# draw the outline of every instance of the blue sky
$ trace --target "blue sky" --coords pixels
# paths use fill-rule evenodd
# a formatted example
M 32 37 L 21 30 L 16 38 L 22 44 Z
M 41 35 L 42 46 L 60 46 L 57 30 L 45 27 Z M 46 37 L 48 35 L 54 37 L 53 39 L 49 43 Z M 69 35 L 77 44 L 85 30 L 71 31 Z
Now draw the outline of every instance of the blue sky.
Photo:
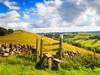
M 28 31 L 37 33 L 46 32 L 65 32 L 82 31 L 96 31 L 100 30 L 100 8 L 99 10 L 100 4 L 100 0 L 0 0 L 0 26 L 7 28 L 20 29 Z

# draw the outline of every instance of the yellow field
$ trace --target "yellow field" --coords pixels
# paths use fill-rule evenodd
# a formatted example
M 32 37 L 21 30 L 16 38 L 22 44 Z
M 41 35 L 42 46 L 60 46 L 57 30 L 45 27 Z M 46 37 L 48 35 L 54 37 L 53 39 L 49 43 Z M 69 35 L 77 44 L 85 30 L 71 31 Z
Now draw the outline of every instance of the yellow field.
M 38 45 L 39 43 L 38 48 L 39 46 L 38 51 L 40 48 L 40 40 L 41 36 L 34 33 L 23 31 L 18 31 L 14 32 L 13 34 L 11 34 L 4 36 L 0 36 L 0 44 L 6 44 L 4 43 L 9 44 L 9 43 L 20 44 L 27 44 L 34 45 L 35 47 L 36 43 L 36 39 L 39 39 L 39 41 Z M 66 50 L 74 50 L 79 51 L 79 52 L 84 54 L 88 54 L 88 53 L 92 54 L 94 53 L 85 49 L 80 48 L 64 43 L 63 44 L 63 48 Z M 49 51 L 50 54 L 55 54 L 56 51 L 51 50 L 54 49 L 59 48 L 59 45 L 53 45 L 55 46 L 49 45 L 51 46 L 44 46 L 44 50 Z M 46 37 L 44 37 L 44 44 L 50 44 L 60 42 Z M 97 56 L 100 56 L 100 54 L 97 54 Z

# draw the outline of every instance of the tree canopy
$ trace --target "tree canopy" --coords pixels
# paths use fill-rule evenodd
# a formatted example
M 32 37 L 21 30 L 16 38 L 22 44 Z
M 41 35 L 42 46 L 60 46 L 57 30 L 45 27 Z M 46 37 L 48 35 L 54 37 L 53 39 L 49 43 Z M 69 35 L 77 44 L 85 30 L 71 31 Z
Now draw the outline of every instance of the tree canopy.
M 9 29 L 7 30 L 6 28 L 0 27 L 0 36 L 4 36 L 4 35 L 13 33 L 13 29 Z

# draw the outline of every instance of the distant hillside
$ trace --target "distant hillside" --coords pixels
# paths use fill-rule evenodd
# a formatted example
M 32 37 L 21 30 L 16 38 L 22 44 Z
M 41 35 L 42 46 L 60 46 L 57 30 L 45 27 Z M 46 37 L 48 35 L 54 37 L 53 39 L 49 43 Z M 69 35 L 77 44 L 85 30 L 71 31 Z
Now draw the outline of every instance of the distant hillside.
M 95 33 L 100 34 L 100 31 L 92 31 L 92 33 Z
M 7 43 L 10 44 L 8 43 L 20 44 L 18 43 L 23 44 L 28 44 L 35 45 L 36 41 L 36 39 L 39 39 L 39 48 L 40 46 L 40 35 L 34 33 L 28 32 L 22 30 L 18 30 L 14 32 L 14 33 L 3 36 L 0 36 L 0 44 L 4 44 Z M 85 53 L 85 54 L 89 53 L 93 54 L 93 52 L 87 50 L 77 47 L 64 43 L 63 44 L 63 48 L 67 50 L 75 50 L 80 52 L 81 53 Z M 46 46 L 48 47 L 44 46 L 44 49 L 48 51 L 49 50 L 50 50 L 49 53 L 54 54 L 55 54 L 56 51 L 51 50 L 54 48 L 59 48 L 59 44 L 58 46 Z M 58 42 L 58 41 L 45 37 L 44 38 L 44 44 L 51 44 L 57 42 Z M 100 56 L 99 53 L 98 55 Z

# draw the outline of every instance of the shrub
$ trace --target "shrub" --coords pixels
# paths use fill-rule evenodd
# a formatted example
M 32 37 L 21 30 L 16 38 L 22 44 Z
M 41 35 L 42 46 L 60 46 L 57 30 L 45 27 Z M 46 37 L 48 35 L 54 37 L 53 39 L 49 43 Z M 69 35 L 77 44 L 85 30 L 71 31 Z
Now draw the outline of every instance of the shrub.
M 8 32 L 6 33 L 10 34 L 14 32 L 13 29 L 8 29 Z
M 40 70 L 43 69 L 45 70 L 47 67 L 47 61 L 44 56 L 38 63 L 37 61 L 35 68 L 40 69 Z
M 0 36 L 2 36 L 7 34 L 7 29 L 2 27 L 0 27 Z
M 71 59 L 67 59 L 67 61 L 64 57 L 63 62 L 63 64 L 61 64 L 61 68 L 66 69 L 64 70 L 69 70 L 69 71 L 73 69 L 75 70 L 79 70 L 83 68 L 89 68 L 94 69 L 96 67 L 100 68 L 100 58 L 95 56 L 94 58 L 94 55 L 88 54 L 86 55 L 84 55 L 76 56 Z

